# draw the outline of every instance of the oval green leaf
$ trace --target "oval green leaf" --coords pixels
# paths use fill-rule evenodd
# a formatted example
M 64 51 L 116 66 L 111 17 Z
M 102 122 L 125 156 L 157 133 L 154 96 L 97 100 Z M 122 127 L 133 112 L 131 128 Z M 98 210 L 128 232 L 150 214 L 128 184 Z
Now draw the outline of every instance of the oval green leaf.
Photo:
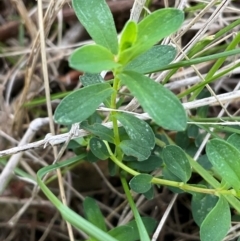
M 93 154 L 91 150 L 89 151 L 88 151 L 86 159 L 87 162 L 92 163 L 100 161 L 99 160 L 99 158 L 98 158 Z
M 137 39 L 135 43 L 132 48 L 127 49 L 120 54 L 119 60 L 122 64 L 127 63 L 148 50 L 155 44 L 165 37 L 166 37 L 178 30 L 182 24 L 184 20 L 184 14 L 181 10 L 170 8 L 161 9 L 156 11 L 149 15 L 141 21 L 138 25 L 138 34 Z
M 150 149 L 150 150 L 154 147 L 155 143 L 155 136 L 153 132 L 151 127 L 144 121 L 130 114 L 121 112 L 118 112 L 115 116 L 117 119 L 123 126 L 127 133 L 130 138 L 131 139 L 135 141 L 137 145 L 143 146 Z
M 89 143 L 90 149 L 95 156 L 101 160 L 106 160 L 110 155 L 105 144 L 101 139 L 94 137 L 92 138 L 91 138 Z
M 131 47 L 132 47 L 136 40 L 137 36 L 137 23 L 133 21 L 128 21 L 125 25 L 123 30 L 121 34 L 119 46 L 120 52 Z
M 97 227 L 106 232 L 107 230 L 107 229 L 104 218 L 100 209 L 97 204 L 95 200 L 89 197 L 86 197 L 83 202 L 83 207 L 85 215 L 88 221 L 95 225 Z
M 181 179 L 170 171 L 166 166 L 162 169 L 162 174 L 165 180 L 175 181 L 177 182 L 181 182 Z M 185 192 L 181 189 L 176 187 L 168 186 L 167 186 L 169 190 L 173 192 L 174 193 L 183 193 Z
M 151 236 L 155 230 L 155 229 L 157 225 L 157 221 L 154 219 L 150 217 L 141 217 L 143 223 L 147 231 L 147 233 Z M 134 220 L 133 220 L 126 224 L 126 225 L 131 227 L 137 232 L 133 232 L 136 234 L 135 239 L 130 241 L 134 241 L 140 240 L 140 236 L 138 231 L 137 222 Z M 127 238 L 128 239 L 118 239 L 121 240 L 125 240 L 129 241 L 131 240 Z
M 160 157 L 156 156 L 152 155 L 154 156 L 150 156 L 147 160 L 143 162 L 131 161 L 126 161 L 125 164 L 129 167 L 135 170 L 143 172 L 149 172 L 153 171 L 158 168 L 162 165 L 162 159 Z
M 94 125 L 89 125 L 87 121 L 85 121 L 81 123 L 81 128 L 101 138 L 102 139 L 107 141 L 111 143 L 114 143 L 114 137 L 113 130 L 106 127 L 101 124 L 97 123 L 92 124 Z
M 178 9 L 172 8 L 166 8 L 155 11 L 143 19 L 138 25 L 138 35 L 137 39 L 136 44 L 147 46 L 152 46 L 165 37 L 166 37 L 175 32 L 179 29 L 182 24 L 184 20 L 184 12 Z
M 79 48 L 74 51 L 71 55 L 69 59 L 69 65 L 74 69 L 85 72 L 92 73 L 98 73 L 104 70 L 111 70 L 119 66 L 119 64 L 115 62 L 114 61 L 114 55 L 107 49 L 106 48 L 99 45 L 88 45 Z
M 240 135 L 236 133 L 235 133 L 230 136 L 229 137 L 227 140 L 228 144 L 229 143 L 239 150 L 240 150 Z
M 119 77 L 123 84 L 124 84 L 128 87 L 132 94 L 136 97 L 143 108 L 157 124 L 161 126 L 166 129 L 179 131 L 183 131 L 187 125 L 187 120 L 186 113 L 182 105 L 176 96 L 172 92 L 161 85 L 155 82 L 149 78 L 138 73 L 131 71 L 125 71 L 119 75 Z
M 184 151 L 179 147 L 175 145 L 169 145 L 165 147 L 162 152 L 162 156 L 163 160 L 166 165 L 167 169 L 175 175 L 180 178 L 181 181 L 186 182 L 190 179 L 191 175 L 191 167 L 187 157 Z
M 153 199 L 154 197 L 154 189 L 152 185 L 151 187 L 147 192 L 143 193 L 142 193 L 145 198 L 149 200 Z
M 73 92 L 67 96 L 61 101 L 56 110 L 54 114 L 54 119 L 56 123 L 66 125 L 70 125 L 74 123 L 80 122 L 88 118 L 105 99 L 110 96 L 113 91 L 112 87 L 107 83 L 97 84 L 88 86 Z
M 119 146 L 121 148 L 125 155 L 130 156 L 136 157 L 138 161 L 143 161 L 147 159 L 150 155 L 151 153 L 149 148 L 143 146 L 139 146 L 138 144 L 139 143 L 132 140 L 125 140 L 121 142 Z
M 140 55 L 127 64 L 124 70 L 130 70 L 135 71 L 139 73 L 143 73 L 143 74 L 156 72 L 159 68 L 167 65 L 174 60 L 174 59 L 176 55 L 176 49 L 173 47 L 169 45 L 156 45 L 144 53 Z
M 134 228 L 126 225 L 121 225 L 123 226 L 119 226 L 114 228 L 108 232 L 108 234 L 115 238 L 117 240 L 126 240 L 133 241 L 137 240 L 135 238 L 137 234 L 135 233 L 138 233 L 138 230 L 134 230 Z
M 231 223 L 231 215 L 229 205 L 227 201 L 224 197 L 220 196 L 218 201 L 215 207 L 211 210 L 202 223 L 200 229 L 200 235 L 201 241 L 210 241 L 208 240 L 215 241 L 222 241 L 226 235 L 230 227 Z
M 83 85 L 84 86 L 86 86 L 99 83 L 103 83 L 105 82 L 101 75 L 99 74 L 85 73 L 79 78 Z M 108 98 L 103 102 L 106 107 L 110 107 L 111 105 L 111 97 Z
M 139 193 L 145 193 L 150 190 L 152 186 L 151 181 L 153 177 L 151 175 L 147 174 L 140 174 L 138 175 L 133 177 L 129 183 L 130 187 L 134 192 Z
M 191 205 L 192 213 L 194 221 L 196 222 L 199 227 L 200 227 L 203 221 L 206 217 L 207 215 L 213 208 L 216 204 L 218 200 L 218 197 L 213 195 L 198 193 L 194 193 L 192 198 Z M 202 188 L 206 188 L 206 186 L 200 185 L 198 185 Z
M 110 10 L 105 0 L 72 0 L 73 8 L 79 20 L 84 27 L 92 38 L 97 44 L 101 45 L 110 50 L 113 54 L 117 54 L 118 50 L 118 43 L 117 34 L 113 18 Z
M 81 76 L 79 77 L 81 78 L 79 78 L 81 82 L 84 85 L 82 86 L 86 86 L 99 83 L 104 83 L 104 79 L 102 78 L 100 74 L 93 74 L 89 73 L 85 73 Z
M 206 150 L 207 155 L 209 159 L 213 166 L 216 170 L 226 182 L 232 186 L 235 190 L 240 190 L 240 175 L 239 177 L 240 169 L 240 152 L 233 146 L 227 142 L 223 140 L 219 139 L 213 139 L 207 143 Z

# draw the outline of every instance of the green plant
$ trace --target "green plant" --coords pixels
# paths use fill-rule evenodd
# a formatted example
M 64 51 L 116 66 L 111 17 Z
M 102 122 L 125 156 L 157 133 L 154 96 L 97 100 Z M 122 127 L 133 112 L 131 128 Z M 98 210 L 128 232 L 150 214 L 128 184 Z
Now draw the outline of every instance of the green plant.
M 187 152 L 185 147 L 181 147 L 172 141 L 163 130 L 160 136 L 153 131 L 155 126 L 178 132 L 177 135 L 184 135 L 186 128 L 189 136 L 199 134 L 199 127 L 193 128 L 187 125 L 187 117 L 184 109 L 178 98 L 169 90 L 162 85 L 151 80 L 146 74 L 169 68 L 170 64 L 176 54 L 176 50 L 171 46 L 155 44 L 179 29 L 184 21 L 184 15 L 182 11 L 170 8 L 159 10 L 147 16 L 138 24 L 132 21 L 127 22 L 118 40 L 112 16 L 104 0 L 73 0 L 73 7 L 77 16 L 96 44 L 81 47 L 75 50 L 70 57 L 69 62 L 72 68 L 86 72 L 81 78 L 84 87 L 66 96 L 56 109 L 54 118 L 58 124 L 69 125 L 80 122 L 80 126 L 92 135 L 81 146 L 88 146 L 92 154 L 101 160 L 109 160 L 109 172 L 113 175 L 119 175 L 126 197 L 134 215 L 135 220 L 124 226 L 116 227 L 108 232 L 101 213 L 94 200 L 87 197 L 83 205 L 86 215 L 86 220 L 61 203 L 40 179 L 47 173 L 58 168 L 71 165 L 83 159 L 93 160 L 84 154 L 79 155 L 75 158 L 43 168 L 38 173 L 38 183 L 45 194 L 54 204 L 69 223 L 87 233 L 91 240 L 111 241 L 116 240 L 124 241 L 139 240 L 146 241 L 150 240 L 149 235 L 155 227 L 155 223 L 152 219 L 141 218 L 133 200 L 129 187 L 135 192 L 143 194 L 147 198 L 153 198 L 153 185 L 165 185 L 175 192 L 187 192 L 193 194 L 192 205 L 193 216 L 200 227 L 200 236 L 203 241 L 213 240 L 220 241 L 226 234 L 231 224 L 230 205 L 240 213 L 239 191 L 240 185 L 240 179 L 238 174 L 240 170 L 240 153 L 235 144 L 239 142 L 239 136 L 233 135 L 226 141 L 217 138 L 210 141 L 207 146 L 206 153 L 212 167 L 212 172 L 195 161 Z M 126 93 L 118 93 L 122 86 L 126 86 L 132 95 L 138 100 L 144 111 L 148 113 L 153 121 L 152 126 L 146 121 L 140 119 L 129 113 L 117 110 Z M 110 111 L 108 118 L 112 123 L 114 129 L 109 129 L 101 124 L 101 116 L 97 114 L 96 110 L 102 102 Z M 204 181 L 198 184 L 188 184 L 193 170 L 201 176 Z M 107 82 L 102 79 L 99 73 L 105 70 L 112 71 L 113 79 Z M 172 65 L 172 68 L 199 61 L 206 61 L 200 58 Z M 157 177 L 151 175 L 152 170 L 162 167 L 162 177 Z M 214 76 L 209 74 L 207 81 L 211 81 Z M 127 178 L 133 176 L 128 186 Z M 198 86 L 196 96 L 202 87 Z M 154 154 L 157 148 L 160 154 Z

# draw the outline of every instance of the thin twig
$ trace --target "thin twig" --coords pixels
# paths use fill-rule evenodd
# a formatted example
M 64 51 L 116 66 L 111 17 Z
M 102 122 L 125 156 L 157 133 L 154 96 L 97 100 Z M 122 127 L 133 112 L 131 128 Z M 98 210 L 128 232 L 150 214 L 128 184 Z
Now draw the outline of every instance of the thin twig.
M 178 194 L 175 194 L 171 200 L 171 201 L 168 206 L 162 217 L 161 221 L 159 222 L 158 226 L 153 235 L 152 240 L 153 241 L 157 241 L 159 235 L 161 230 L 162 230 L 162 228 L 171 210 L 173 205 L 175 202 L 177 198 Z
M 69 137 L 70 133 L 68 133 L 70 132 L 62 134 L 53 136 L 49 135 L 46 136 L 46 138 L 40 141 L 35 142 L 18 146 L 13 148 L 2 151 L 0 151 L 0 157 L 14 154 L 27 150 L 41 147 L 45 145 L 45 146 L 50 144 L 50 145 L 54 146 L 65 142 Z M 183 107 L 187 110 L 193 109 L 204 106 L 219 105 L 219 103 L 216 99 L 215 97 L 209 97 L 207 98 L 198 100 L 186 103 L 183 103 Z M 223 104 L 229 101 L 236 101 L 240 99 L 240 90 L 231 92 L 219 95 L 217 95 L 222 104 Z M 86 131 L 82 129 L 76 131 L 76 132 L 72 137 L 72 139 L 75 139 L 79 137 L 83 137 L 88 135 L 90 134 Z M 147 120 L 151 119 L 149 115 L 146 113 L 140 114 L 132 112 L 128 112 L 143 120 Z M 107 123 L 102 124 L 108 128 L 112 128 L 112 124 L 113 123 L 109 122 Z M 99 108 L 99 110 L 106 111 L 111 111 L 111 109 L 101 107 L 103 108 Z M 118 111 L 126 112 L 128 111 L 122 110 L 115 110 Z
M 2 194 L 5 189 L 7 185 L 11 179 L 14 172 L 14 170 L 18 164 L 20 159 L 23 154 L 24 153 L 20 152 L 10 158 L 3 170 L 0 176 L 0 195 Z M 19 143 L 19 146 L 22 146 L 31 141 L 35 134 L 37 130 L 39 130 L 42 126 L 47 124 L 48 122 L 48 118 L 38 118 L 34 120 L 33 120 L 29 126 L 29 127 L 22 139 Z
M 130 20 L 132 20 L 136 22 L 140 21 L 139 20 L 139 18 L 141 14 L 142 10 L 144 7 L 146 0 L 135 0 L 131 11 Z

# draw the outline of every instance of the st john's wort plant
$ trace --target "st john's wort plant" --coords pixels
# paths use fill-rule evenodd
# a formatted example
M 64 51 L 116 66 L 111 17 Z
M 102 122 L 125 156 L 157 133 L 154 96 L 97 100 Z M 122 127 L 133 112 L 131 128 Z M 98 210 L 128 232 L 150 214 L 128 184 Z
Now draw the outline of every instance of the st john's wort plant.
M 240 151 L 234 146 L 235 136 L 226 141 L 218 139 L 213 139 L 208 143 L 206 151 L 211 166 L 220 179 L 216 179 L 208 170 L 193 160 L 191 156 L 187 154 L 183 147 L 178 146 L 165 134 L 156 134 L 156 127 L 176 132 L 180 134 L 188 131 L 186 112 L 176 95 L 162 85 L 154 81 L 146 75 L 157 71 L 167 65 L 175 58 L 176 50 L 173 46 L 157 44 L 164 38 L 177 31 L 181 26 L 184 20 L 184 12 L 173 8 L 160 9 L 147 16 L 138 23 L 131 21 L 127 22 L 118 40 L 113 18 L 105 0 L 73 0 L 73 7 L 78 18 L 93 40 L 94 44 L 83 46 L 75 50 L 69 58 L 69 63 L 72 68 L 83 71 L 84 75 L 80 77 L 83 87 L 73 92 L 63 99 L 56 109 L 54 117 L 56 123 L 70 127 L 73 123 L 80 123 L 80 127 L 88 131 L 91 135 L 81 143 L 77 142 L 77 156 L 64 162 L 41 169 L 38 174 L 38 182 L 44 193 L 55 205 L 66 220 L 89 235 L 91 240 L 113 241 L 138 240 L 146 241 L 150 240 L 149 236 L 154 230 L 156 223 L 153 219 L 140 216 L 132 198 L 129 187 L 134 191 L 142 194 L 150 200 L 153 196 L 153 185 L 165 185 L 175 192 L 187 192 L 192 194 L 192 210 L 194 218 L 200 229 L 200 236 L 203 241 L 214 240 L 219 241 L 223 239 L 230 227 L 231 220 L 230 205 L 240 212 L 240 202 L 235 196 L 239 196 L 240 180 L 240 161 Z M 55 197 L 41 180 L 44 174 L 57 168 L 68 166 L 83 160 L 95 161 L 100 159 L 108 161 L 110 175 L 119 175 L 128 201 L 134 215 L 134 220 L 127 224 L 108 231 L 101 212 L 93 199 L 87 197 L 84 202 L 85 218 L 80 216 L 64 205 Z M 150 117 L 154 123 L 152 128 L 147 121 L 143 121 L 130 113 L 117 111 L 125 97 L 128 93 L 118 93 L 123 86 L 127 87 L 131 95 L 136 98 L 142 108 Z M 112 128 L 108 128 L 102 124 L 102 117 L 96 110 L 102 103 L 111 110 L 107 119 L 112 122 Z M 188 184 L 194 169 L 204 180 L 199 184 Z M 107 82 L 99 74 L 103 71 L 112 71 L 113 79 Z M 162 169 L 162 176 L 155 177 L 150 173 L 157 169 Z M 87 153 L 78 151 L 87 147 L 91 150 Z M 128 184 L 126 180 L 129 176 L 134 176 Z

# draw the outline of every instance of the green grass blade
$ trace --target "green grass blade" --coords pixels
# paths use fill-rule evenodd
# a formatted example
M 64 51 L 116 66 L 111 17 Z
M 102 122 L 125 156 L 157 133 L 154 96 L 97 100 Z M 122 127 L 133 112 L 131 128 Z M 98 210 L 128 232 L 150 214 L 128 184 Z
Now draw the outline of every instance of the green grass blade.
M 66 221 L 67 221 L 75 227 L 80 230 L 81 230 L 90 236 L 95 238 L 100 241 L 117 241 L 117 240 L 106 233 L 82 217 L 66 206 L 51 192 L 41 179 L 45 175 L 49 172 L 50 172 L 59 168 L 74 164 L 76 162 L 82 159 L 87 155 L 83 154 L 82 155 L 75 159 L 68 160 L 63 162 L 48 166 L 41 169 L 37 172 L 37 180 L 39 185 L 41 189 L 47 197 L 58 210 Z

